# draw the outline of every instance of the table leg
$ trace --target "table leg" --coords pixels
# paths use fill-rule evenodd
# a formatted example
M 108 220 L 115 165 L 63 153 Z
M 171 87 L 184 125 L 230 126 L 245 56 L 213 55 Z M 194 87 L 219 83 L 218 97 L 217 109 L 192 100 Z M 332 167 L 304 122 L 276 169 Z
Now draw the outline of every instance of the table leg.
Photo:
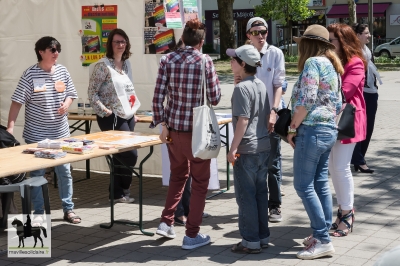
M 90 179 L 90 160 L 86 160 L 86 179 Z M 91 121 L 86 120 L 85 123 L 85 132 L 86 134 L 90 134 L 91 125 Z
M 224 190 L 220 190 L 220 192 L 213 194 L 207 197 L 206 199 L 209 199 L 224 193 L 230 189 L 230 165 L 228 161 L 226 159 L 226 170 L 227 188 Z M 225 141 L 226 153 L 227 155 L 229 151 L 229 128 L 228 124 L 225 124 L 226 131 L 225 136 L 221 135 L 223 137 L 225 137 Z M 223 141 L 220 142 L 224 143 Z
M 148 154 L 140 163 L 138 169 L 140 174 L 138 174 L 133 170 L 138 168 L 132 168 L 126 165 L 121 162 L 125 167 L 131 170 L 133 174 L 137 175 L 139 179 L 139 223 L 132 222 L 118 221 L 114 220 L 114 166 L 113 161 L 110 156 L 106 156 L 107 162 L 109 164 L 110 172 L 110 196 L 111 212 L 110 225 L 106 225 L 102 224 L 100 227 L 108 229 L 112 227 L 114 223 L 130 225 L 138 226 L 140 230 L 144 235 L 152 236 L 155 234 L 148 232 L 144 231 L 143 226 L 143 186 L 142 182 L 143 176 L 143 165 L 153 153 L 153 146 L 150 146 L 150 150 Z

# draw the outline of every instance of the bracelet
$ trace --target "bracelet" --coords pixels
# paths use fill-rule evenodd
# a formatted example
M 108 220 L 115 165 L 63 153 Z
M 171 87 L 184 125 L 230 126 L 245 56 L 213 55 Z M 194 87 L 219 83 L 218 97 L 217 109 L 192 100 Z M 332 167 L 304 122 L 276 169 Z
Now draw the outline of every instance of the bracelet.
M 289 126 L 288 128 L 288 132 L 286 133 L 291 134 L 296 134 L 297 132 L 297 131 L 294 127 L 294 129 Z

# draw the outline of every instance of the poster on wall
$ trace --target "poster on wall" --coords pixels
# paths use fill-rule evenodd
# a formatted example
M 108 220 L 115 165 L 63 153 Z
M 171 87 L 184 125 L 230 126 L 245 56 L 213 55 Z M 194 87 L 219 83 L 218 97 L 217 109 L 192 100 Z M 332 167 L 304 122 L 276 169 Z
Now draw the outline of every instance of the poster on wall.
M 166 27 L 165 13 L 164 9 L 163 0 L 145 0 L 145 27 Z
M 400 15 L 390 15 L 390 25 L 392 26 L 399 25 L 400 27 Z
M 198 5 L 197 0 L 182 0 L 183 5 L 184 21 L 185 23 L 190 20 L 193 19 L 199 18 L 198 13 Z
M 182 19 L 180 11 L 180 1 L 178 0 L 164 0 L 164 6 L 166 23 L 167 28 L 182 28 Z
M 83 66 L 88 66 L 93 63 L 97 62 L 97 61 L 105 56 L 106 45 L 110 31 L 117 28 L 117 5 L 102 5 L 98 6 L 97 5 L 93 6 L 82 6 L 82 34 L 81 38 L 82 52 L 81 60 Z
M 145 54 L 165 54 L 170 52 L 174 48 L 176 44 L 174 36 L 174 32 L 173 29 L 169 29 L 164 27 L 160 28 L 154 27 L 145 27 L 144 30 Z

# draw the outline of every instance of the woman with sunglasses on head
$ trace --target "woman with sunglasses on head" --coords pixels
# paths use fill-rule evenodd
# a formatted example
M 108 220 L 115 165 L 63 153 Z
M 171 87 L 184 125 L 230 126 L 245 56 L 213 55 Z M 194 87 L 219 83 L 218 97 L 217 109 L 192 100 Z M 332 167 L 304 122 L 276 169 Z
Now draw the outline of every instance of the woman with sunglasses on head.
M 61 45 L 54 37 L 46 36 L 38 40 L 35 45 L 35 50 L 38 62 L 26 70 L 22 75 L 15 91 L 11 98 L 12 101 L 9 113 L 7 131 L 12 134 L 21 106 L 25 103 L 25 121 L 23 133 L 23 137 L 28 144 L 38 142 L 47 139 L 54 140 L 70 136 L 69 126 L 67 117 L 68 109 L 72 103 L 77 97 L 77 93 L 69 73 L 65 67 L 56 62 L 61 51 Z M 64 214 L 64 220 L 76 224 L 81 222 L 81 218 L 74 213 L 74 203 L 72 202 L 73 188 L 72 178 L 70 168 L 70 163 L 60 165 L 55 167 L 55 172 L 57 176 L 59 193 Z M 44 206 L 44 201 L 41 187 L 32 187 L 32 194 L 31 196 L 34 208 L 34 216 L 32 220 L 32 226 L 40 226 L 43 221 Z M 45 173 L 45 169 L 30 172 L 31 178 L 43 177 Z
M 192 180 L 191 189 L 190 210 L 186 223 L 186 234 L 183 239 L 182 249 L 192 249 L 206 245 L 210 243 L 210 236 L 199 232 L 202 219 L 210 176 L 210 160 L 205 160 L 193 157 L 192 148 L 193 114 L 193 108 L 200 106 L 201 99 L 203 99 L 203 86 L 210 104 L 217 105 L 221 98 L 221 92 L 217 75 L 211 58 L 207 55 L 203 55 L 200 51 L 203 45 L 206 34 L 206 26 L 197 19 L 191 19 L 186 24 L 181 38 L 185 46 L 177 49 L 161 58 L 152 102 L 153 120 L 150 126 L 152 129 L 161 123 L 162 129 L 160 140 L 168 145 L 168 153 L 170 161 L 170 169 L 171 173 L 168 191 L 164 209 L 161 215 L 161 220 L 156 232 L 160 236 L 172 239 L 176 237 L 174 229 L 174 213 L 179 202 L 190 172 Z M 205 62 L 205 86 L 202 82 L 202 72 L 203 58 Z
M 374 171 L 367 166 L 365 157 L 372 135 L 374 127 L 376 114 L 378 106 L 378 87 L 376 82 L 377 78 L 380 84 L 382 84 L 380 76 L 374 63 L 374 58 L 370 50 L 367 45 L 370 41 L 371 35 L 367 24 L 356 24 L 352 27 L 360 42 L 364 58 L 367 62 L 367 66 L 365 69 L 365 77 L 363 93 L 366 107 L 366 139 L 357 143 L 354 149 L 351 162 L 354 166 L 355 171 L 359 170 L 363 173 L 373 173 Z
M 127 34 L 121 29 L 117 28 L 110 32 L 106 46 L 106 57 L 100 60 L 96 63 L 90 76 L 88 91 L 88 97 L 93 109 L 96 114 L 99 127 L 102 131 L 111 130 L 130 131 L 134 131 L 136 121 L 135 112 L 139 108 L 140 104 L 134 89 L 131 66 L 128 60 L 131 54 L 130 50 L 131 46 Z M 114 165 L 119 166 L 114 169 L 114 200 L 118 203 L 133 203 L 135 199 L 130 197 L 130 187 L 132 180 L 132 172 L 121 165 L 125 164 L 132 167 L 137 163 L 137 150 L 128 151 L 116 154 L 113 158 Z
M 335 118 L 341 109 L 342 101 L 339 88 L 340 76 L 344 71 L 341 63 L 335 52 L 335 46 L 329 42 L 329 33 L 325 27 L 318 25 L 312 25 L 307 28 L 302 37 L 294 37 L 294 41 L 298 42 L 299 52 L 298 68 L 301 73 L 293 89 L 291 98 L 292 110 L 292 119 L 288 132 L 288 142 L 294 149 L 293 167 L 294 175 L 294 188 L 301 199 L 311 222 L 313 233 L 305 249 L 297 253 L 297 257 L 301 259 L 312 259 L 332 255 L 335 251 L 329 235 L 332 219 L 332 200 L 328 178 L 328 161 L 330 152 L 337 139 L 337 129 Z
M 356 109 L 354 125 L 355 131 L 355 136 L 350 139 L 338 140 L 333 147 L 329 159 L 329 170 L 335 190 L 338 204 L 339 206 L 336 220 L 332 225 L 331 229 L 335 230 L 333 236 L 338 237 L 347 236 L 350 231 L 353 227 L 354 217 L 354 212 L 353 208 L 354 200 L 354 186 L 352 174 L 350 168 L 350 163 L 354 148 L 357 143 L 365 139 L 366 133 L 366 118 L 365 103 L 363 95 L 364 79 L 366 62 L 363 56 L 360 42 L 356 35 L 351 27 L 345 24 L 332 24 L 327 27 L 329 34 L 330 42 L 335 45 L 336 51 L 344 66 L 344 73 L 342 76 L 342 89 L 347 103 L 354 105 Z

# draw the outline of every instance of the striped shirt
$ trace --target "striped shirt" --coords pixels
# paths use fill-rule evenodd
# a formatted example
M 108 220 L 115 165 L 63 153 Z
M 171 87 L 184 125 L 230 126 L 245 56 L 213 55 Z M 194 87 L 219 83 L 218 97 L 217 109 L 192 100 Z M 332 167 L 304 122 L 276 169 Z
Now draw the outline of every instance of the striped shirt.
M 37 142 L 47 138 L 50 139 L 56 139 L 70 136 L 67 114 L 60 115 L 57 111 L 61 105 L 68 97 L 74 99 L 78 97 L 70 75 L 66 68 L 59 64 L 55 64 L 55 69 L 53 74 L 44 71 L 35 64 L 27 69 L 22 75 L 15 91 L 11 98 L 11 100 L 21 104 L 25 104 L 25 123 L 23 133 L 23 137 L 26 141 L 33 142 Z M 62 92 L 56 92 L 55 85 L 55 81 L 62 81 L 65 85 L 65 90 Z
M 153 128 L 158 124 L 165 121 L 169 127 L 176 130 L 185 131 L 192 131 L 193 117 L 193 108 L 199 106 L 203 98 L 203 94 L 201 89 L 202 67 L 202 54 L 197 50 L 187 45 L 186 47 L 161 57 L 153 100 L 152 108 L 153 112 L 153 121 L 149 128 Z M 217 105 L 221 97 L 221 92 L 217 75 L 211 58 L 205 54 L 206 60 L 205 68 L 206 76 L 206 90 L 208 101 L 213 105 Z M 163 104 L 166 96 L 167 102 L 165 109 Z

